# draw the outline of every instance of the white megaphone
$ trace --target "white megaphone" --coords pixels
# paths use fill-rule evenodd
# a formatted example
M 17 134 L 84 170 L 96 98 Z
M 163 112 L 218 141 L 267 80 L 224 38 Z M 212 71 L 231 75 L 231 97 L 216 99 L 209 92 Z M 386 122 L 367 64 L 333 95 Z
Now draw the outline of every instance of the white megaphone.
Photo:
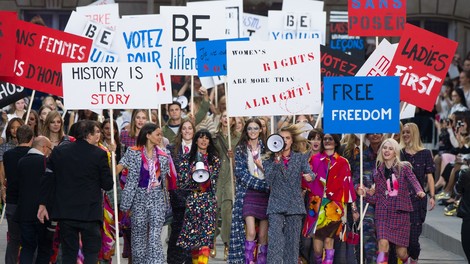
M 267 140 L 267 146 L 268 150 L 274 153 L 275 153 L 279 152 L 283 150 L 285 145 L 284 139 L 278 134 L 273 134 L 269 136 Z
M 185 109 L 188 105 L 188 98 L 182 95 L 182 96 L 177 97 L 173 98 L 173 101 L 177 102 L 181 105 L 181 109 Z
M 202 161 L 198 161 L 196 164 L 196 168 L 192 175 L 192 179 L 196 182 L 198 183 L 202 183 L 206 182 L 209 178 L 209 173 L 205 168 L 204 164 Z

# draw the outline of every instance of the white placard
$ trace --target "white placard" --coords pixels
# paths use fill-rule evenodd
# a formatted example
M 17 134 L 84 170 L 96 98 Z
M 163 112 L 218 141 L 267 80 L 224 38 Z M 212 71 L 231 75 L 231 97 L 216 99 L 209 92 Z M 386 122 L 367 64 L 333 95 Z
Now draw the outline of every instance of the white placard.
M 235 116 L 290 115 L 297 114 L 318 114 L 321 109 L 320 68 L 320 40 L 312 39 L 304 40 L 274 41 L 269 42 L 253 41 L 227 42 L 227 58 L 228 74 L 227 78 L 228 88 L 228 116 Z
M 161 101 L 161 91 L 157 91 L 155 87 L 157 66 L 153 63 L 140 63 L 136 64 L 126 63 L 62 63 L 64 98 L 64 103 L 68 109 L 127 109 L 154 108 L 159 104 L 166 103 Z
M 323 11 L 324 6 L 324 2 L 322 1 L 308 0 L 283 0 L 282 3 L 282 11 L 293 12 L 310 12 Z
M 356 76 L 386 76 L 391 64 L 393 58 L 397 49 L 397 45 L 393 45 L 385 39 L 383 39 L 372 54 L 371 54 L 367 60 L 356 74 Z
M 92 3 L 88 6 L 104 5 L 110 4 L 114 4 L 116 2 L 113 0 L 99 0 L 97 1 Z
M 197 75 L 197 60 L 195 42 L 199 40 L 212 40 L 225 38 L 225 8 L 221 5 L 213 5 L 207 4 L 206 8 L 192 8 L 179 6 L 175 7 L 164 6 L 160 7 L 161 15 L 164 21 L 168 22 L 164 25 L 168 27 L 164 31 L 164 39 L 163 44 L 166 48 L 163 57 L 169 58 L 168 72 L 173 75 Z
M 108 4 L 104 5 L 98 5 L 78 7 L 76 8 L 76 12 L 86 17 L 90 20 L 106 26 L 108 28 L 115 30 L 118 22 L 120 18 L 119 15 L 119 4 Z
M 326 12 L 320 11 L 314 11 L 310 12 L 306 11 L 300 12 L 290 12 L 269 10 L 268 15 L 268 22 L 269 40 L 306 39 L 320 39 L 322 45 L 325 45 L 326 27 Z
M 269 39 L 268 22 L 268 17 L 248 13 L 244 13 L 243 16 L 243 37 L 249 37 L 251 41 L 252 40 L 259 40 L 266 41 Z
M 169 30 L 162 25 L 165 25 L 161 15 L 147 15 L 121 19 L 116 32 L 116 49 L 120 57 L 119 58 L 121 62 L 136 63 L 154 63 L 157 67 L 157 88 L 160 92 L 160 101 L 164 103 L 172 103 L 171 81 L 168 69 L 168 58 L 164 57 L 167 53 L 164 50 L 169 48 L 163 44 L 168 42 L 164 42 L 164 37 L 169 36 L 164 34 L 164 30 Z

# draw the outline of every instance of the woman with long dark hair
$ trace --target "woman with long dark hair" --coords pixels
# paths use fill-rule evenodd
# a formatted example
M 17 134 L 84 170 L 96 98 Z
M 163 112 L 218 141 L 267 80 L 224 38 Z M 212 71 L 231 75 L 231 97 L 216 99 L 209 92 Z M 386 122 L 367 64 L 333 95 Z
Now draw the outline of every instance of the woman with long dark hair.
M 208 130 L 203 129 L 196 132 L 192 144 L 190 152 L 182 157 L 176 169 L 180 172 L 180 180 L 183 184 L 182 188 L 192 191 L 187 200 L 183 228 L 176 244 L 187 250 L 191 250 L 193 263 L 208 263 L 210 251 L 215 245 L 213 244 L 217 222 L 216 216 L 217 212 L 216 189 L 216 185 L 220 167 L 220 161 L 213 141 L 212 136 Z M 207 171 L 209 178 L 204 182 L 196 182 L 192 177 L 198 162 L 202 162 L 203 168 L 197 168 Z

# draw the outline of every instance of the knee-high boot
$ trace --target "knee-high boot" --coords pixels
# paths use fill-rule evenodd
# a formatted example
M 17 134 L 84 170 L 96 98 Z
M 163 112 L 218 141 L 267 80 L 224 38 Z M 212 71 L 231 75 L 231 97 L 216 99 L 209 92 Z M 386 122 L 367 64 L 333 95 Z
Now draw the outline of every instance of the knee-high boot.
M 267 262 L 267 255 L 268 245 L 260 245 L 257 258 L 257 264 L 266 264 Z
M 379 252 L 377 258 L 377 264 L 388 264 L 388 252 Z
M 325 252 L 325 258 L 322 263 L 323 264 L 333 264 L 334 258 L 334 254 L 335 250 L 333 249 L 326 249 Z
M 256 246 L 257 245 L 255 241 L 245 241 L 245 264 L 254 264 L 254 253 Z

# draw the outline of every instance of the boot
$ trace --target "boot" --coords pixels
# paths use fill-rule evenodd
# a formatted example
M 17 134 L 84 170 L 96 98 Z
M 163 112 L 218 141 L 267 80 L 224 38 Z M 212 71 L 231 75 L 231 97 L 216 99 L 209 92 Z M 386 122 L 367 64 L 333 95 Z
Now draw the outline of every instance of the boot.
M 379 252 L 377 258 L 377 264 L 388 264 L 388 252 Z
M 216 237 L 214 238 L 213 247 L 210 251 L 210 256 L 211 258 L 215 258 L 217 254 L 216 245 Z
M 202 247 L 200 251 L 199 262 L 198 264 L 207 264 L 209 259 L 210 251 L 209 247 L 205 246 L 203 247 Z
M 322 262 L 322 255 L 315 255 L 315 263 L 317 264 L 321 264 Z
M 254 241 L 245 241 L 245 264 L 255 264 L 254 259 L 254 253 L 256 246 L 256 242 Z
M 326 251 L 325 258 L 322 263 L 323 264 L 333 264 L 334 258 L 334 254 L 335 250 L 333 249 L 327 249 L 326 248 L 325 253 Z
M 260 245 L 257 258 L 257 264 L 266 264 L 267 262 L 267 254 L 268 246 L 266 245 Z
M 227 261 L 228 257 L 229 250 L 229 246 L 226 242 L 224 245 L 224 261 Z

